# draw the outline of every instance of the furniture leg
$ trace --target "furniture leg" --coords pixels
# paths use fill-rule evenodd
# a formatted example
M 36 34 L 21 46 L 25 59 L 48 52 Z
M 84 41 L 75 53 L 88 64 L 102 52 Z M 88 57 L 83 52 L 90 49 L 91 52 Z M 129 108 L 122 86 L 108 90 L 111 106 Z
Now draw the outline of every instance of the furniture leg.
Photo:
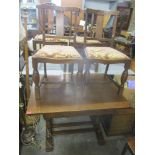
M 67 64 L 64 64 L 64 72 L 68 71 L 67 70 Z
M 44 63 L 44 78 L 47 79 L 47 72 L 46 63 Z
M 95 65 L 95 72 L 97 73 L 98 72 L 98 68 L 99 64 L 97 62 Z
M 82 76 L 84 64 L 83 62 L 80 63 L 78 63 L 78 70 L 77 74 L 81 74 Z
M 83 84 L 83 70 L 84 64 L 85 63 L 81 62 L 79 63 L 78 64 L 78 68 L 77 77 L 79 77 L 80 83 L 82 86 Z
M 40 92 L 39 83 L 40 79 L 38 69 L 38 62 L 33 59 L 32 64 L 33 62 L 33 82 L 35 83 L 35 87 L 36 97 L 38 100 L 40 97 Z
M 118 93 L 120 95 L 122 95 L 124 87 L 124 85 L 127 79 L 128 75 L 128 70 L 130 66 L 130 64 L 128 61 L 126 64 L 125 62 L 124 69 L 124 70 L 121 77 L 121 84 L 119 88 Z
M 108 70 L 109 68 L 109 64 L 107 64 L 106 67 L 104 75 L 104 81 L 106 79 Z
M 90 116 L 91 119 L 95 130 L 96 135 L 99 145 L 101 145 L 105 144 L 105 142 L 100 126 L 100 120 L 98 116 Z
M 74 68 L 74 64 L 69 64 L 69 71 L 71 74 L 72 76 L 73 74 Z
M 46 152 L 48 152 L 53 151 L 54 147 L 53 137 L 52 126 L 53 126 L 52 123 L 52 119 L 45 116 L 44 117 L 44 118 L 46 122 Z
M 87 61 L 85 63 L 85 71 L 84 76 L 86 84 L 87 83 L 89 75 L 90 75 L 90 63 L 91 62 Z

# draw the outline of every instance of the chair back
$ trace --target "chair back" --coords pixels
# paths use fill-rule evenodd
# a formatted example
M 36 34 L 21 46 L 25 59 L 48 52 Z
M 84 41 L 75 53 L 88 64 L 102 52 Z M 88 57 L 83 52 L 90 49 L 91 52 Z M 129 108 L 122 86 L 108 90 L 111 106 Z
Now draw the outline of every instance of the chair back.
M 62 7 L 54 5 L 51 3 L 45 3 L 47 4 L 42 4 L 37 6 L 38 10 L 39 20 L 39 29 L 41 33 L 42 31 L 43 37 L 43 44 L 46 44 L 45 40 L 47 39 L 45 38 L 55 38 L 66 39 L 73 40 L 73 42 L 75 42 L 75 38 L 77 29 L 77 16 L 79 15 L 80 9 L 73 7 Z M 70 18 L 69 23 L 67 26 L 69 32 L 66 36 L 65 31 L 65 27 L 66 29 L 65 22 L 65 14 L 66 12 L 70 14 Z M 56 31 L 55 35 L 48 35 L 46 34 L 50 34 L 53 27 L 55 27 L 55 31 Z M 73 18 L 74 20 L 74 25 L 73 22 Z
M 105 11 L 89 9 L 86 9 L 85 14 L 85 28 L 84 39 L 85 45 L 87 40 L 92 39 L 98 40 L 102 42 L 106 41 L 113 42 L 114 36 L 115 38 L 116 27 L 117 21 L 118 11 Z M 105 28 L 108 23 L 109 22 L 112 17 L 111 30 L 111 35 L 110 37 L 106 37 L 105 32 Z M 92 18 L 89 18 L 90 17 Z

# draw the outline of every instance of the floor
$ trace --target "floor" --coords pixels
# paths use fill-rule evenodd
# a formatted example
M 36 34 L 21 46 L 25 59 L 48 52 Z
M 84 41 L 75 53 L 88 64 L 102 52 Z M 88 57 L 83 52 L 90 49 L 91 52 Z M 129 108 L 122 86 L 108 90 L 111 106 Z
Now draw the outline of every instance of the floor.
M 84 133 L 75 134 L 63 135 L 54 136 L 54 150 L 51 152 L 45 152 L 45 122 L 42 116 L 41 118 L 35 129 L 36 131 L 35 140 L 34 138 L 33 144 L 26 146 L 22 146 L 21 153 L 21 155 L 121 155 L 121 152 L 125 143 L 126 139 L 124 136 L 117 136 L 107 137 L 103 131 L 106 143 L 104 145 L 100 145 L 97 143 L 97 139 L 95 134 L 94 132 Z M 55 122 L 65 122 L 73 120 L 88 120 L 88 119 L 85 115 L 84 117 L 64 118 L 55 119 Z M 130 155 L 128 151 L 125 155 Z

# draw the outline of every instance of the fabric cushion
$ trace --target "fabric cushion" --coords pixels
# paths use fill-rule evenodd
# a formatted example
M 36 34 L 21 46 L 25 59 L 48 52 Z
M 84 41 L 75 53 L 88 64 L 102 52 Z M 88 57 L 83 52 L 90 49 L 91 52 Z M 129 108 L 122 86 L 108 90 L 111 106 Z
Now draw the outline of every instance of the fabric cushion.
M 48 42 L 68 42 L 69 40 L 68 39 L 64 39 L 56 38 L 48 38 L 48 36 L 51 36 L 52 37 L 52 35 L 47 35 L 46 40 Z M 82 36 L 76 36 L 76 43 L 83 44 L 84 44 L 84 37 Z M 101 44 L 101 42 L 97 40 L 92 40 L 94 39 L 90 40 L 87 40 L 86 43 L 89 44 Z M 43 39 L 42 34 L 38 34 L 40 35 L 36 35 L 34 39 L 36 41 L 42 41 L 42 37 Z M 73 43 L 73 40 L 70 40 L 71 41 L 69 42 Z
M 34 58 L 44 58 L 57 59 L 61 60 L 59 59 L 81 59 L 81 57 L 77 50 L 74 47 L 70 46 L 54 45 L 47 45 L 43 46 L 40 50 L 38 50 L 36 54 L 33 55 Z
M 47 42 L 66 42 L 70 41 L 68 39 L 54 38 L 50 38 L 55 35 L 46 35 L 46 38 L 45 38 Z M 36 35 L 34 39 L 36 41 L 42 41 L 43 39 L 43 38 L 42 34 L 38 34 L 40 35 Z M 49 36 L 49 37 L 48 38 L 48 36 Z
M 76 43 L 84 44 L 84 37 L 82 36 L 76 36 Z M 90 40 L 86 40 L 86 43 L 89 44 L 101 44 L 101 42 L 97 40 L 92 40 L 94 39 Z
M 129 57 L 122 53 L 110 47 L 86 47 L 85 51 L 86 51 L 87 58 L 89 59 L 93 59 L 106 60 L 129 60 Z

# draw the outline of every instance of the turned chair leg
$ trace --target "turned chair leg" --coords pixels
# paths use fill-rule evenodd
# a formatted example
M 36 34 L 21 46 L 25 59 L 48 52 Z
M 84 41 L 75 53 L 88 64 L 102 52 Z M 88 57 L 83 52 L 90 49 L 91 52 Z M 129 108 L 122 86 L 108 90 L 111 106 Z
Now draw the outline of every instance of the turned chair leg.
M 104 75 L 104 81 L 106 79 L 108 70 L 109 68 L 109 64 L 107 64 L 106 67 Z
M 125 83 L 127 79 L 128 75 L 128 70 L 130 66 L 130 64 L 128 61 L 126 64 L 125 62 L 124 69 L 124 70 L 121 77 L 121 84 L 118 91 L 118 94 L 121 95 L 123 94 L 124 86 Z

